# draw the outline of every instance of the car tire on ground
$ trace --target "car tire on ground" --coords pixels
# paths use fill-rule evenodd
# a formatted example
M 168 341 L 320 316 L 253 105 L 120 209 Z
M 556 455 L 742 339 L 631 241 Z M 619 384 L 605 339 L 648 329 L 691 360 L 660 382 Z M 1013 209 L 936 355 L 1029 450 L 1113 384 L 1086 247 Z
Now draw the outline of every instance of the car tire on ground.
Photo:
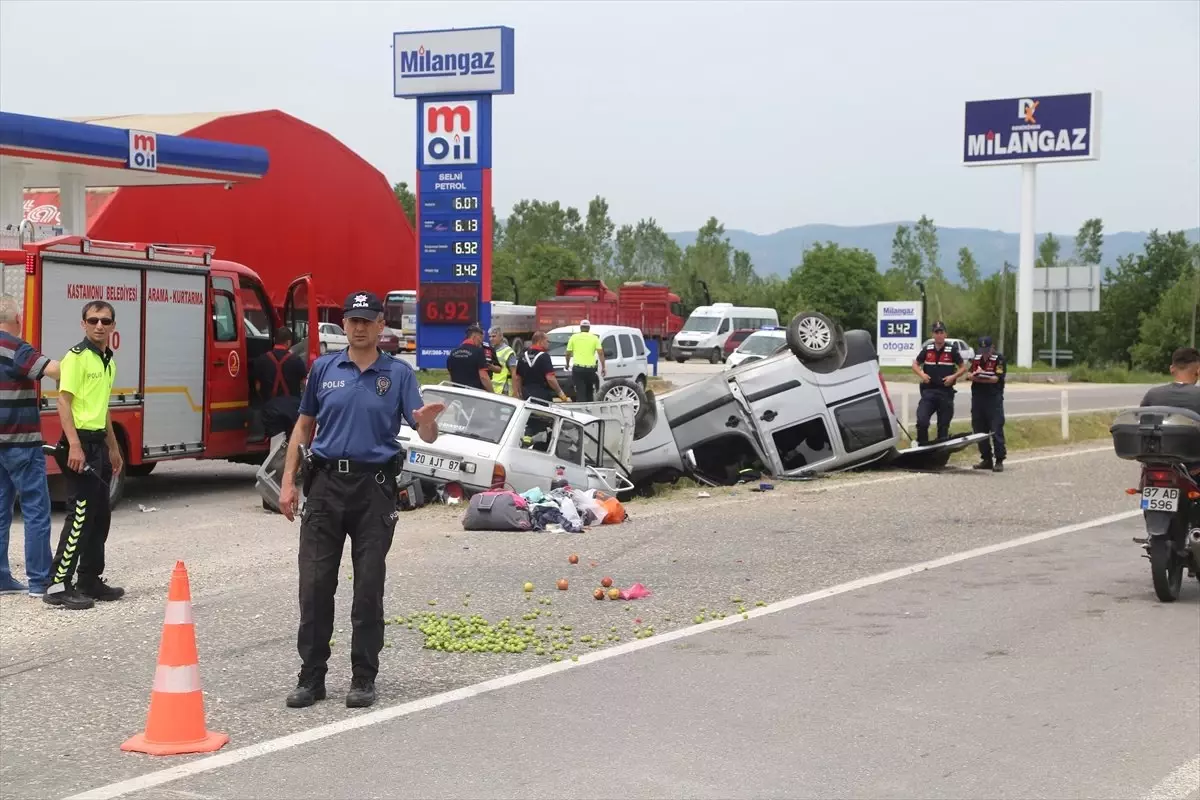
M 709 355 L 709 359 L 710 363 L 715 364 L 719 364 L 722 360 L 722 350 L 719 346 L 715 348 L 713 348 Z
M 323 342 L 319 342 L 319 353 L 323 355 L 327 353 L 328 348 L 327 343 Z
M 792 319 L 787 328 L 786 335 L 788 345 L 794 355 L 804 362 L 819 361 L 833 355 L 842 349 L 842 330 L 827 316 L 818 312 L 801 312 Z

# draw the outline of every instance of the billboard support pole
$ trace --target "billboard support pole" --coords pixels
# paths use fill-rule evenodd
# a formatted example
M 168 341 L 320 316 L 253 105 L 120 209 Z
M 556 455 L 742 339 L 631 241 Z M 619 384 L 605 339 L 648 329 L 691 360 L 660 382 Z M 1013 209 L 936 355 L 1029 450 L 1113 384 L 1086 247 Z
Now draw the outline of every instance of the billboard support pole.
M 1024 368 L 1033 367 L 1033 320 L 1032 315 L 1035 256 L 1035 223 L 1036 164 L 1026 163 L 1021 165 L 1021 227 L 1020 231 L 1017 303 L 1018 328 L 1017 365 Z

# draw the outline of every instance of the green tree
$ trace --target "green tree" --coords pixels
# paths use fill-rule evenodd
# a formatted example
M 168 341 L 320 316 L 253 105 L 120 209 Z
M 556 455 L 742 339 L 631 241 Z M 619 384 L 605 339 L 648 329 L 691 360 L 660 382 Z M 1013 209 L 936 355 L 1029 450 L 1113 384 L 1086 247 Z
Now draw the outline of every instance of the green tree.
M 1085 221 L 1081 226 L 1075 240 L 1075 260 L 1082 265 L 1099 265 L 1102 259 L 1103 237 L 1103 224 L 1100 218 L 1092 218 Z
M 401 181 L 393 186 L 394 194 L 397 200 L 401 205 L 407 217 L 411 227 L 415 230 L 416 224 L 416 199 L 415 194 L 411 191 L 407 182 Z
M 1188 264 L 1173 285 L 1164 293 L 1152 311 L 1142 314 L 1137 341 L 1130 349 L 1131 362 L 1134 368 L 1161 373 L 1166 371 L 1171 359 L 1172 352 L 1178 347 L 1189 343 L 1192 333 L 1192 316 L 1196 295 L 1196 282 L 1193 267 Z
M 893 238 L 891 268 L 887 273 L 889 290 L 898 296 L 908 296 L 915 290 L 916 284 L 923 276 L 921 251 L 910 227 L 903 225 L 899 225 Z
M 563 206 L 557 201 L 522 200 L 515 204 L 505 224 L 503 240 L 503 247 L 521 259 L 537 244 L 551 244 L 571 250 L 581 263 L 585 237 L 583 221 L 577 209 Z
M 1094 334 L 1088 348 L 1088 359 L 1094 363 L 1111 363 L 1130 364 L 1132 349 L 1138 341 L 1142 315 L 1152 314 L 1166 289 L 1173 287 L 1189 267 L 1194 250 L 1184 231 L 1161 233 L 1152 229 L 1145 244 L 1144 253 L 1119 258 L 1115 269 L 1105 269 L 1105 285 L 1101 295 L 1101 309 L 1096 315 Z M 1182 342 L 1172 342 L 1174 347 Z
M 831 316 L 846 328 L 873 328 L 878 303 L 882 298 L 883 285 L 874 255 L 867 251 L 855 248 L 843 248 L 829 241 L 825 246 L 818 243 L 805 251 L 801 265 L 792 271 L 788 280 L 790 293 L 800 301 L 805 309 L 822 312 Z
M 974 292 L 978 287 L 980 280 L 980 269 L 971 252 L 966 246 L 959 249 L 957 268 L 960 279 L 970 292 Z
M 534 303 L 537 299 L 553 296 L 556 282 L 562 278 L 579 276 L 582 272 L 582 265 L 578 255 L 573 251 L 563 246 L 550 243 L 536 243 L 521 257 L 518 269 L 518 281 L 523 301 L 527 303 Z
M 679 274 L 684 252 L 675 241 L 668 236 L 653 218 L 639 220 L 635 225 L 623 225 L 616 233 L 613 272 L 614 283 L 637 280 L 666 281 L 668 277 Z
M 1053 233 L 1048 233 L 1039 246 L 1035 266 L 1039 268 L 1050 268 L 1058 265 L 1061 246 L 1060 241 L 1055 237 Z
M 939 264 L 939 238 L 937 228 L 932 219 L 923 214 L 914 227 L 914 232 L 917 248 L 922 258 L 922 264 L 923 273 L 927 278 L 940 282 L 945 282 L 944 273 Z
M 583 252 L 580 253 L 584 272 L 587 277 L 606 277 L 611 274 L 613 263 L 613 238 L 615 226 L 610 217 L 608 202 L 597 194 L 589 203 L 582 239 Z

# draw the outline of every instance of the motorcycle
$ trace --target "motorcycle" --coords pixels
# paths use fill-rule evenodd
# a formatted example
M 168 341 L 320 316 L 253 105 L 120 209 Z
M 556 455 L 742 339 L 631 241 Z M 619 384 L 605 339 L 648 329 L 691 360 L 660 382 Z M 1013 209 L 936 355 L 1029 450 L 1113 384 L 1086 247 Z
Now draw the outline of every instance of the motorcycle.
M 1115 419 L 1111 429 L 1116 453 L 1122 459 L 1139 461 L 1142 466 L 1138 488 L 1126 490 L 1127 494 L 1139 496 L 1147 533 L 1147 537 L 1134 537 L 1133 542 L 1142 544 L 1150 563 L 1152 581 L 1156 595 L 1161 602 L 1173 602 L 1179 598 L 1185 569 L 1189 577 L 1200 579 L 1200 482 L 1189 472 L 1188 465 L 1200 463 L 1200 414 L 1178 408 L 1150 406 L 1124 412 Z

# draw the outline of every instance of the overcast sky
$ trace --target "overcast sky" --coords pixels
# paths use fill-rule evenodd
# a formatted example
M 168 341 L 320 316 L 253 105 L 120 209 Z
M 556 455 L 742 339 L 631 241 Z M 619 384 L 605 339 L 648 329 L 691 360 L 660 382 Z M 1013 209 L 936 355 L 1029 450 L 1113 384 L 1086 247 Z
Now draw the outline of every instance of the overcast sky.
M 522 197 L 584 206 L 595 193 L 606 197 L 618 224 L 653 215 L 669 230 L 696 229 L 712 214 L 730 227 L 765 233 L 804 223 L 865 224 L 932 216 L 939 225 L 1019 230 L 1020 167 L 961 167 L 963 101 L 1097 90 L 1104 92 L 1101 161 L 1043 166 L 1038 169 L 1037 229 L 1071 232 L 1088 216 L 1101 216 L 1109 231 L 1200 226 L 1200 3 L 1195 0 L 1112 2 L 618 2 L 218 2 L 44 2 L 0 0 L 0 110 L 50 116 L 280 109 L 330 132 L 393 180 L 414 180 L 414 101 L 392 98 L 392 31 L 503 24 L 516 31 L 516 93 L 494 103 L 494 192 L 501 217 Z

